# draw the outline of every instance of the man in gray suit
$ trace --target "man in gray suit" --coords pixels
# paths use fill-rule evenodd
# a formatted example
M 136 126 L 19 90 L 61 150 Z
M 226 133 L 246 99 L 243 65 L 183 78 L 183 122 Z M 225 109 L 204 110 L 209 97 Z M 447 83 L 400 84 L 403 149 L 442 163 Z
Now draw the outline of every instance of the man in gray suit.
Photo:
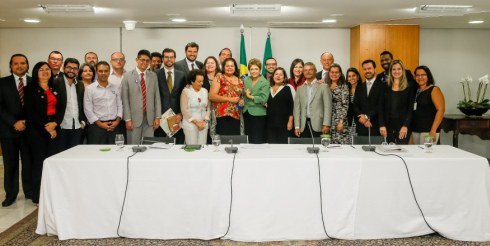
M 142 137 L 154 137 L 154 130 L 158 128 L 160 124 L 161 106 L 160 96 L 158 86 L 157 77 L 155 73 L 147 69 L 150 62 L 150 52 L 147 50 L 139 50 L 136 60 L 136 68 L 124 74 L 122 82 L 122 92 L 123 112 L 127 133 L 127 140 L 128 144 L 137 144 L 141 141 Z
M 176 56 L 175 50 L 169 48 L 165 48 L 162 53 L 163 53 L 163 68 L 157 71 L 157 75 L 161 101 L 161 112 L 164 113 L 170 108 L 172 109 L 177 116 L 177 124 L 182 120 L 182 116 L 180 106 L 180 98 L 182 91 L 186 84 L 187 79 L 183 71 L 178 70 L 174 67 Z M 174 136 L 177 144 L 183 144 L 185 139 L 183 131 L 178 131 Z M 165 137 L 166 135 L 164 131 L 159 127 L 155 133 L 155 136 L 160 137 Z
M 203 63 L 199 61 L 196 60 L 198 55 L 199 47 L 198 43 L 192 42 L 190 43 L 189 43 L 185 46 L 185 50 L 186 58 L 183 59 L 175 63 L 175 68 L 179 70 L 184 72 L 186 76 L 188 75 L 190 71 L 195 69 L 199 69 L 199 70 L 203 68 Z
M 306 82 L 301 86 L 297 90 L 294 102 L 294 112 L 293 110 L 295 129 L 295 136 L 303 138 L 318 137 L 322 134 L 329 134 L 332 110 L 332 97 L 330 89 L 328 88 L 326 84 L 319 84 L 316 78 L 315 79 L 316 68 L 314 64 L 309 62 L 304 65 L 304 69 L 303 71 Z M 313 136 L 310 133 L 307 124 L 311 124 Z

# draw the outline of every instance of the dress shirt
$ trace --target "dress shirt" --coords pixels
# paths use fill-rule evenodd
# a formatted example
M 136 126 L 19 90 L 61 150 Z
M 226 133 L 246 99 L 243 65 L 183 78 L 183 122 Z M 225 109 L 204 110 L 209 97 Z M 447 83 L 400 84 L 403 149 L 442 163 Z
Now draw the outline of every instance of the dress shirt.
M 328 72 L 328 71 L 323 69 L 322 72 L 322 80 L 326 81 L 327 80 Z
M 312 84 L 308 84 L 306 81 L 304 84 L 306 86 L 308 98 L 307 113 L 307 118 L 311 118 L 311 114 L 310 105 L 312 98 L 315 92 L 313 86 L 313 85 L 317 83 L 317 80 L 315 79 L 310 83 Z
M 14 74 L 13 75 L 15 80 L 16 86 L 17 89 L 19 85 L 19 79 L 20 77 Z M 23 79 L 24 89 L 27 85 L 27 75 L 25 74 L 21 77 Z
M 199 69 L 199 68 L 196 63 L 196 61 L 191 61 L 186 58 L 184 59 L 186 60 L 188 67 L 189 71 L 192 71 L 193 69 L 191 64 L 194 64 L 194 69 Z
M 146 82 L 147 80 L 146 71 L 140 71 L 137 67 L 136 70 L 138 74 L 138 79 L 137 81 L 139 85 L 141 78 L 141 73 L 145 74 L 144 75 L 144 78 Z
M 76 86 L 78 82 L 74 79 L 74 82 L 70 85 L 66 77 L 64 75 L 64 81 L 66 89 L 66 97 L 67 97 L 65 114 L 60 126 L 63 129 L 78 129 L 80 128 L 79 115 L 78 101 L 77 99 Z
M 86 87 L 84 99 L 84 111 L 86 116 L 88 120 L 92 125 L 96 120 L 104 121 L 113 120 L 119 117 L 122 119 L 122 102 L 121 98 L 120 89 L 115 85 L 110 82 L 108 84 L 106 87 L 100 86 L 98 81 L 95 82 Z
M 366 80 L 367 94 L 369 96 L 370 91 L 376 79 L 376 77 L 374 77 L 370 80 Z
M 111 70 L 111 72 L 108 78 L 108 81 L 114 85 L 116 85 L 121 91 L 121 84 L 123 77 L 124 73 L 126 73 L 126 70 L 123 70 L 123 72 L 121 76 L 120 77 L 116 74 L 114 70 Z

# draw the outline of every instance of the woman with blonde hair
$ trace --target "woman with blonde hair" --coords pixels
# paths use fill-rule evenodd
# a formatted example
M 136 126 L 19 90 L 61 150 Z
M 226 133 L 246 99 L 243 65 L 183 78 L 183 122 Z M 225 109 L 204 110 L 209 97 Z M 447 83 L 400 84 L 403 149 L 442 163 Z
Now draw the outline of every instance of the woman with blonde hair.
M 389 73 L 389 77 L 386 85 L 383 89 L 381 94 L 380 103 L 378 106 L 379 112 L 379 116 L 380 134 L 385 137 L 387 142 L 392 142 L 398 144 L 407 144 L 411 135 L 410 127 L 412 120 L 414 96 L 413 95 L 413 90 L 409 85 L 405 72 L 405 68 L 401 60 L 395 60 L 390 64 Z

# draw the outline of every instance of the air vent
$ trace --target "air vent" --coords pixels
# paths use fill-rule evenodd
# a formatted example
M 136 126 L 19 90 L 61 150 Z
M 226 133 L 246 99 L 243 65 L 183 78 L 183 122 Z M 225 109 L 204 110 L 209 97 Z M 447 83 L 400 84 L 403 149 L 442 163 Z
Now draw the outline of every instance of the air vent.
M 230 15 L 233 16 L 280 16 L 281 14 L 281 5 L 279 4 L 234 4 L 230 5 Z
M 313 22 L 268 22 L 268 27 L 281 28 L 326 28 L 331 26 L 332 24 L 333 23 Z
M 86 12 L 86 13 L 90 12 L 94 12 L 93 6 L 85 4 L 40 4 L 39 6 L 47 13 L 67 13 L 82 12 Z
M 417 9 L 416 11 L 418 14 L 427 15 L 449 16 L 461 16 L 465 14 L 469 13 L 470 9 L 473 6 L 465 5 L 420 5 Z

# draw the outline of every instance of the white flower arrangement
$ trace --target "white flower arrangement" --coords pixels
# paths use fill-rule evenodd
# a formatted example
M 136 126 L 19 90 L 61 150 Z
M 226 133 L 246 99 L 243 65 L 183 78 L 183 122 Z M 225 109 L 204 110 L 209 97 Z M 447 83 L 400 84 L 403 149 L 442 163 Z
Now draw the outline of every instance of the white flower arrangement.
M 469 76 L 462 78 L 460 82 L 463 88 L 464 100 L 459 102 L 458 105 L 459 108 L 469 108 L 467 109 L 474 108 L 472 109 L 481 108 L 490 108 L 489 99 L 485 99 L 486 90 L 490 81 L 489 75 L 487 74 L 479 79 L 478 89 L 476 95 L 476 101 L 473 101 L 471 97 L 471 88 L 470 83 L 472 85 L 473 79 Z

